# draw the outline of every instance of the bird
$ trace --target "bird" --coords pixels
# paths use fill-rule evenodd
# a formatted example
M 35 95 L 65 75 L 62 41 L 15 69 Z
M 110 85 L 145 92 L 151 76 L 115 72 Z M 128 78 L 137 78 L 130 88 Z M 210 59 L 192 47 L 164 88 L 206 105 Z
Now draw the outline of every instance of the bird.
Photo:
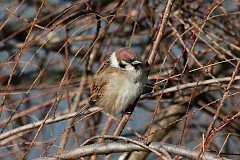
M 144 64 L 140 61 L 135 52 L 130 48 L 122 48 L 112 53 L 108 59 L 104 61 L 95 74 L 93 78 L 93 85 L 88 103 L 86 107 L 83 107 L 83 110 L 85 110 L 91 106 L 96 106 L 102 108 L 106 112 L 113 115 L 117 114 L 126 110 L 128 106 L 132 105 L 135 101 L 142 93 L 147 80 L 147 77 L 143 70 Z

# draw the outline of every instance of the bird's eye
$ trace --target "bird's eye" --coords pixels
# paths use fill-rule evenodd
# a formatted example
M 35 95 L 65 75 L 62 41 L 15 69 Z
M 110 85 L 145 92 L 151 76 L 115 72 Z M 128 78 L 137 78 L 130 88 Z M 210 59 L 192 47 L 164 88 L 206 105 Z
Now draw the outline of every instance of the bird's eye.
M 125 59 L 124 61 L 130 64 L 131 63 L 134 61 L 130 59 Z
M 119 65 L 121 68 L 125 68 L 126 67 L 126 63 L 125 65 L 122 61 L 119 63 Z

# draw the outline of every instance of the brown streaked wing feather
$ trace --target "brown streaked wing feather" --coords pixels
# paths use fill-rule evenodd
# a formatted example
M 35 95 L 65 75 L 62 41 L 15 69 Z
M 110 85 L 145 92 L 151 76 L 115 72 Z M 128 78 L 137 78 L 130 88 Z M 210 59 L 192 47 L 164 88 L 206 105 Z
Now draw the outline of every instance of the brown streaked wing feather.
M 92 105 L 102 97 L 105 87 L 104 89 L 105 84 L 104 86 L 104 84 L 100 86 L 94 85 L 94 86 L 92 90 L 92 92 L 89 103 Z
M 109 67 L 109 60 L 106 60 L 106 61 L 102 63 L 100 67 L 96 72 L 94 78 L 94 83 L 91 93 L 91 95 L 89 103 L 92 105 L 101 98 L 105 89 L 105 85 L 107 83 L 103 80 L 100 84 L 98 79 L 98 83 L 95 78 L 96 78 L 96 75 L 99 75 L 102 71 L 106 70 L 107 67 Z
M 105 68 L 109 67 L 110 63 L 109 60 L 105 60 L 107 61 L 104 61 L 96 72 L 95 75 L 97 75 L 104 70 L 105 70 Z

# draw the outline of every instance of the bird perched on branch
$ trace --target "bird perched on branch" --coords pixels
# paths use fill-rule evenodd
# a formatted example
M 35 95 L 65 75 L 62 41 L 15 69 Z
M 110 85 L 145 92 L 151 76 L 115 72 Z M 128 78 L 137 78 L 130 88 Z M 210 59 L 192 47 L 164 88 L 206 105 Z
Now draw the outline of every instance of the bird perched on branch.
M 116 114 L 125 110 L 128 106 L 132 105 L 135 101 L 141 94 L 143 91 L 147 78 L 146 74 L 143 71 L 144 64 L 138 59 L 136 53 L 132 50 L 128 48 L 123 48 L 112 53 L 110 57 L 104 62 L 96 72 L 94 76 L 94 83 L 91 94 L 90 99 L 87 106 L 81 110 L 86 110 L 90 106 L 97 106 L 103 108 L 104 111 L 111 114 Z

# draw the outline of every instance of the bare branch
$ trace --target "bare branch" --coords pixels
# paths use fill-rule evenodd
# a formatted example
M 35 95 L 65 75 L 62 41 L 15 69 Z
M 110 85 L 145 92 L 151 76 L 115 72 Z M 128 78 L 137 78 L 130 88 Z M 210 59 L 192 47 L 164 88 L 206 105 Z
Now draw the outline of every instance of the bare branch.
M 148 150 L 140 146 L 135 144 L 124 142 L 105 142 L 107 143 L 93 144 L 89 145 L 80 147 L 71 151 L 52 157 L 46 157 L 47 159 L 50 158 L 54 160 L 54 158 L 55 157 L 56 160 L 60 158 L 61 159 L 78 159 L 82 157 L 87 157 L 87 156 L 104 154 L 117 153 L 125 152 L 140 151 L 146 151 Z M 184 147 L 179 146 L 175 145 L 158 142 L 151 142 L 148 146 L 154 149 L 161 151 L 162 148 L 168 152 L 172 154 L 174 154 L 188 158 L 193 159 L 197 159 L 200 153 L 199 151 L 195 151 L 187 149 Z M 208 152 L 205 152 L 203 156 L 202 157 L 203 160 L 211 160 L 215 159 L 216 160 L 220 160 L 224 159 L 225 160 L 230 160 L 227 158 L 221 157 Z M 38 158 L 34 160 L 45 160 L 45 156 L 44 158 Z

